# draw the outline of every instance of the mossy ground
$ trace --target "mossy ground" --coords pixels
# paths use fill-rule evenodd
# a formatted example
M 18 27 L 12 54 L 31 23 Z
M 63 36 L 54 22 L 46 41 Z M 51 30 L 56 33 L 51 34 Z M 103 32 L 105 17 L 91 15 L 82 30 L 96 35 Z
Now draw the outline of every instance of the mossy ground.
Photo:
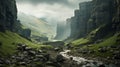
M 114 51 L 116 49 L 110 49 L 106 52 L 102 53 L 97 50 L 101 47 L 105 47 L 116 46 L 120 45 L 120 42 L 115 41 L 118 39 L 120 39 L 119 35 L 120 33 L 117 33 L 112 36 L 106 37 L 108 38 L 105 37 L 102 42 L 98 43 L 89 44 L 85 45 L 81 45 L 89 42 L 91 41 L 88 39 L 83 38 L 76 40 L 72 42 L 73 44 L 72 45 L 74 46 L 73 50 L 73 53 L 77 53 L 78 52 L 74 52 L 74 50 L 77 50 L 75 49 L 77 46 L 77 49 L 84 49 L 94 50 L 95 52 L 96 53 L 88 54 L 88 56 L 93 56 L 93 55 L 97 57 L 104 57 L 105 58 L 109 56 L 112 56 L 112 53 L 109 51 L 112 50 Z M 92 46 L 87 46 L 90 45 Z M 79 47 L 78 48 L 78 46 L 79 46 Z
M 51 48 L 53 47 L 49 46 L 38 44 L 33 43 L 30 41 L 22 37 L 15 33 L 8 31 L 3 32 L 5 33 L 1 32 L 0 33 L 0 44 L 1 42 L 0 49 L 0 56 L 6 56 L 14 54 L 16 51 L 17 44 L 16 46 L 17 43 L 21 43 L 25 44 L 30 47 L 37 49 L 44 48 Z

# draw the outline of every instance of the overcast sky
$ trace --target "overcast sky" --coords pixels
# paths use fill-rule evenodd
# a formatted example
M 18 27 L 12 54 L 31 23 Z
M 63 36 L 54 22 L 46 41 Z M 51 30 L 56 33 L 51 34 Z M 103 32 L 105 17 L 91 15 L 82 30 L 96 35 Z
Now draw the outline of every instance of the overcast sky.
M 74 10 L 77 9 L 78 9 L 79 5 L 80 2 L 89 1 L 91 0 L 16 0 L 17 2 L 17 7 L 19 12 L 23 12 L 23 13 L 35 16 L 39 18 L 46 18 L 47 21 L 52 22 L 63 22 L 68 18 L 72 17 L 74 13 Z

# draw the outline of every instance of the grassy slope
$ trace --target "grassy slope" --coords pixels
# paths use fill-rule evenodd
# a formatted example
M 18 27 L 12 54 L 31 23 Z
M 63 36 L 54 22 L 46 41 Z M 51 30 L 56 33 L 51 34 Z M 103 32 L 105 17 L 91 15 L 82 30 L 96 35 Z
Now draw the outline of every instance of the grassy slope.
M 111 51 L 110 53 L 109 51 L 105 53 L 101 53 L 97 51 L 99 48 L 100 47 L 110 46 L 115 45 L 119 45 L 120 43 L 117 43 L 116 40 L 119 39 L 120 39 L 120 37 L 117 36 L 120 34 L 120 33 L 117 33 L 112 36 L 111 37 L 111 33 L 110 33 L 105 37 L 104 38 L 102 42 L 95 44 L 89 44 L 93 46 L 92 47 L 88 47 L 85 45 L 84 46 L 81 44 L 85 44 L 89 42 L 91 41 L 91 37 L 95 37 L 94 36 L 99 29 L 100 29 L 100 27 L 96 29 L 91 32 L 89 33 L 91 34 L 87 34 L 89 35 L 84 38 L 81 38 L 77 40 L 75 40 L 72 42 L 74 47 L 78 47 L 79 45 L 80 47 L 81 48 L 86 49 L 86 48 L 91 50 L 95 50 L 96 51 L 94 55 L 98 56 L 107 57 L 105 56 L 110 56 L 111 55 Z M 94 35 L 90 35 L 93 34 L 94 34 Z M 81 45 L 82 45 L 81 47 L 80 44 Z
M 72 46 L 78 46 L 84 44 L 85 44 L 91 41 L 91 34 L 94 34 L 100 29 L 98 28 L 90 32 L 90 34 L 87 34 L 89 35 L 85 37 L 87 38 L 82 38 L 75 40 L 71 43 L 75 44 Z
M 108 51 L 104 53 L 102 53 L 98 52 L 99 47 L 103 47 L 115 45 L 113 46 L 118 45 L 120 44 L 115 41 L 118 39 L 120 39 L 120 37 L 117 36 L 120 34 L 120 33 L 116 33 L 116 34 L 107 38 L 103 39 L 103 42 L 102 42 L 95 44 L 90 44 L 93 46 L 89 47 L 85 46 L 81 46 L 80 48 L 85 49 L 95 50 L 96 52 L 95 51 L 94 56 L 106 57 L 111 56 L 112 56 L 112 53 L 109 51 Z M 85 43 L 89 42 L 89 40 L 82 38 L 77 40 L 76 40 L 72 42 L 74 46 L 76 46 L 77 48 L 77 46 L 82 44 Z M 92 53 L 91 55 L 93 55 Z M 90 54 L 89 53 L 89 55 L 90 55 Z
M 53 30 L 53 27 L 46 22 L 41 19 L 37 18 L 36 17 L 25 14 L 21 13 L 18 13 L 18 18 L 21 22 L 20 23 L 22 24 L 24 28 L 28 28 L 31 29 L 31 33 L 32 35 L 43 36 L 43 37 L 46 36 L 50 36 L 54 34 L 55 34 L 55 30 Z
M 2 44 L 0 47 L 0 55 L 4 56 L 13 54 L 15 51 L 16 47 L 16 43 L 23 43 L 31 47 L 36 48 L 47 47 L 43 45 L 38 45 L 33 43 L 22 37 L 15 33 L 8 31 L 7 31 L 4 33 L 0 32 L 0 41 Z M 14 43 L 15 43 L 15 44 L 14 45 Z
M 88 41 L 89 43 L 89 40 L 84 38 L 79 38 L 81 39 L 78 39 L 72 42 L 74 45 L 75 46 L 76 46 L 87 43 Z

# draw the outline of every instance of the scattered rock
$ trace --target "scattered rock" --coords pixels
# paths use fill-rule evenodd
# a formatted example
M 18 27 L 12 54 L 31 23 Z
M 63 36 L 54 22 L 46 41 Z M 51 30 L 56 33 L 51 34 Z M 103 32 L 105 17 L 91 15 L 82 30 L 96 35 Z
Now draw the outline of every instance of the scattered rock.
M 97 50 L 102 53 L 107 52 L 107 51 L 106 47 L 101 47 Z
M 101 64 L 97 67 L 105 67 L 105 65 L 103 64 Z
M 64 62 L 65 61 L 64 57 L 60 54 L 59 53 L 56 57 L 56 61 L 59 62 Z
M 57 47 L 53 49 L 56 51 L 59 51 L 61 49 Z

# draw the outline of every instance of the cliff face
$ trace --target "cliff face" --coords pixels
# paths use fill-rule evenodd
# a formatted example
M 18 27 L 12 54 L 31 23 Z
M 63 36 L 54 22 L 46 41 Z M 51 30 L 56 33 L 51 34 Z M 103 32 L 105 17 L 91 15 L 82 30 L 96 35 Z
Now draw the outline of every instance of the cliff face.
M 93 29 L 98 27 L 104 24 L 111 23 L 112 21 L 113 13 L 114 7 L 113 9 L 113 4 L 112 0 L 103 0 L 105 1 L 97 0 L 93 0 L 92 2 L 92 6 L 93 8 L 92 9 L 91 16 L 88 22 L 88 26 L 90 25 L 93 25 L 90 27 L 88 27 L 88 32 L 89 31 L 93 30 Z
M 1 31 L 4 32 L 5 30 L 9 30 L 17 33 L 27 38 L 29 38 L 31 33 L 31 31 L 27 29 L 23 29 L 22 30 L 21 25 L 19 20 L 17 20 L 17 14 L 16 1 L 14 0 L 0 0 L 0 33 Z
M 119 18 L 120 12 L 120 4 L 119 0 L 103 0 L 105 1 L 101 0 L 92 0 L 94 1 L 81 3 L 79 4 L 79 8 L 80 6 L 79 10 L 75 10 L 75 16 L 70 19 L 71 27 L 71 34 L 69 38 L 73 38 L 75 39 L 79 38 L 84 37 L 92 31 L 98 28 L 99 28 L 98 32 L 94 33 L 96 34 L 91 34 L 94 35 L 95 39 L 98 39 L 103 37 L 112 32 L 120 31 L 120 16 Z
M 0 31 L 3 31 L 7 29 L 13 31 L 15 22 L 16 22 L 17 18 L 17 11 L 16 4 L 15 0 L 0 0 Z
M 70 27 L 70 23 L 68 18 L 65 23 L 58 23 L 57 26 L 56 35 L 54 39 L 59 40 L 64 40 L 70 36 L 70 30 L 71 32 Z
M 112 22 L 114 23 L 113 27 L 117 30 L 115 31 L 120 31 L 120 0 L 114 0 L 114 5 L 115 3 L 114 8 L 115 8 L 114 12 L 115 10 L 114 16 Z
M 79 6 L 79 10 L 75 10 L 75 15 L 73 18 L 72 16 L 70 20 L 71 26 L 71 34 L 69 38 L 74 38 L 75 39 L 86 35 L 87 33 L 86 34 L 87 30 L 87 21 L 88 21 L 91 14 L 91 10 L 92 6 L 91 2 L 83 2 L 85 3 L 80 3 Z

